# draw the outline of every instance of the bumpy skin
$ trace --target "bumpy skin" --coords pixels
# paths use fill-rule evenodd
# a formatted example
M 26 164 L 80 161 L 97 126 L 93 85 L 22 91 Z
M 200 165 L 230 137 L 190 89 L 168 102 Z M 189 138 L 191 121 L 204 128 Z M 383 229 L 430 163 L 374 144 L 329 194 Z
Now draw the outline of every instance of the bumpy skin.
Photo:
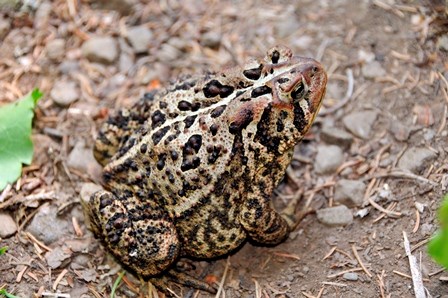
M 313 59 L 293 56 L 288 48 L 274 46 L 263 60 L 249 62 L 245 67 L 229 69 L 200 79 L 188 79 L 165 91 L 148 95 L 129 110 L 121 110 L 103 125 L 95 145 L 95 157 L 104 167 L 105 191 L 95 192 L 86 208 L 92 229 L 114 255 L 126 265 L 143 276 L 153 276 L 166 270 L 179 256 L 211 258 L 227 254 L 239 246 L 248 237 L 260 243 L 273 244 L 281 242 L 290 232 L 289 222 L 271 207 L 271 194 L 282 178 L 292 158 L 294 147 L 306 133 L 318 111 L 325 92 L 327 77 L 321 65 Z

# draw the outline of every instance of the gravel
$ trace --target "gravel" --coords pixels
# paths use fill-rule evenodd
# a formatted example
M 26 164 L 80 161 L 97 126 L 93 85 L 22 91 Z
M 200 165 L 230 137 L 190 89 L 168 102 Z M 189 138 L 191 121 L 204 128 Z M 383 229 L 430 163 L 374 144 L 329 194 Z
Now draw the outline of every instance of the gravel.
M 353 141 L 353 139 L 352 135 L 345 131 L 345 130 L 334 127 L 328 126 L 324 126 L 320 134 L 321 139 L 328 144 L 336 145 L 345 148 L 349 148 Z
M 0 238 L 7 238 L 13 235 L 17 232 L 17 226 L 14 220 L 9 214 L 4 212 L 0 212 Z
M 353 220 L 353 216 L 351 211 L 343 205 L 332 207 L 320 209 L 316 211 L 317 219 L 322 223 L 329 226 L 344 226 L 350 224 Z
M 40 208 L 38 212 L 33 218 L 26 230 L 32 234 L 38 239 L 48 245 L 52 243 L 69 234 L 70 225 L 68 221 L 62 220 L 57 216 L 57 207 L 53 206 L 45 205 Z
M 83 56 L 87 58 L 89 61 L 94 62 L 105 64 L 110 64 L 116 61 L 118 57 L 118 48 L 117 43 L 115 39 L 111 37 L 93 37 L 85 42 L 82 46 L 82 52 Z
M 50 95 L 54 102 L 59 105 L 64 107 L 68 106 L 78 99 L 79 99 L 80 95 L 78 87 L 77 88 L 76 82 L 70 81 L 57 81 L 54 85 L 50 93 Z
M 412 147 L 405 151 L 405 152 L 400 159 L 398 163 L 398 167 L 404 170 L 410 171 L 414 173 L 419 173 L 430 165 L 428 164 L 437 157 L 436 153 L 429 149 L 425 148 L 416 147 Z
M 384 69 L 378 61 L 372 61 L 372 62 L 364 64 L 362 67 L 362 72 L 363 76 L 369 79 L 373 79 L 377 77 L 381 77 L 385 75 L 386 75 L 386 71 Z
M 342 163 L 344 158 L 342 150 L 340 147 L 333 145 L 325 146 L 327 145 L 320 145 L 317 149 L 317 154 L 315 160 L 315 169 L 317 173 L 322 174 L 326 174 L 333 173 Z
M 134 26 L 136 27 L 131 27 L 127 29 L 127 34 L 126 38 L 134 50 L 135 54 L 139 54 L 147 52 L 151 43 L 153 36 L 153 34 L 151 30 L 144 26 Z
M 65 41 L 62 39 L 55 39 L 48 42 L 45 48 L 46 49 L 47 57 L 51 59 L 57 60 L 63 58 L 63 57 L 65 53 Z
M 343 118 L 343 122 L 347 130 L 348 130 L 354 135 L 360 138 L 365 139 L 369 138 L 375 121 L 377 120 L 378 113 L 374 111 L 361 111 L 359 112 L 354 112 L 348 115 Z
M 343 204 L 349 207 L 361 206 L 363 203 L 364 194 L 366 189 L 366 185 L 362 181 L 354 180 L 341 179 L 336 183 L 335 188 L 334 200 L 338 203 Z

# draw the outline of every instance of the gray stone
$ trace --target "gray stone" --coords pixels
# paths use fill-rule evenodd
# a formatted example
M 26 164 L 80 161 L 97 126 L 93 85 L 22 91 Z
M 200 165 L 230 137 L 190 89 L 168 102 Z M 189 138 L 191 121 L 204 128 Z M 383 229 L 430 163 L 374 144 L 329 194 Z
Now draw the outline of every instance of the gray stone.
M 222 35 L 217 32 L 213 31 L 210 31 L 202 35 L 201 40 L 201 45 L 205 47 L 208 47 L 214 49 L 220 48 L 219 47 L 221 43 Z
M 372 79 L 386 75 L 386 71 L 384 69 L 378 61 L 373 61 L 363 65 L 361 70 L 364 77 L 367 78 Z
M 38 212 L 33 218 L 26 230 L 36 237 L 38 239 L 48 245 L 66 236 L 73 234 L 70 231 L 71 226 L 68 221 L 65 221 L 57 217 L 57 207 L 55 206 L 45 205 L 40 208 Z
M 127 53 L 123 53 L 120 55 L 119 62 L 119 69 L 121 73 L 128 73 L 134 64 L 134 57 L 131 55 Z
M 350 147 L 351 143 L 353 142 L 353 138 L 351 134 L 350 134 L 344 130 L 334 127 L 328 126 L 324 126 L 321 132 L 320 136 L 323 141 L 329 144 L 337 145 L 341 147 L 347 148 Z
M 347 272 L 343 274 L 343 278 L 346 280 L 353 281 L 357 281 L 358 279 L 358 274 L 354 272 Z
M 11 27 L 11 25 L 10 21 L 2 18 L 0 18 L 0 39 L 2 39 L 6 36 L 9 31 Z
M 420 227 L 420 234 L 424 237 L 426 237 L 432 234 L 434 229 L 434 225 L 429 223 L 423 223 Z
M 343 122 L 347 130 L 348 130 L 354 135 L 361 138 L 365 139 L 369 138 L 372 130 L 372 127 L 377 118 L 378 113 L 374 111 L 363 111 L 359 112 L 355 112 L 348 115 L 343 118 Z
M 361 181 L 353 180 L 341 179 L 336 183 L 335 188 L 334 201 L 345 205 L 348 207 L 362 206 L 363 202 L 364 194 L 366 189 L 366 185 Z
M 87 58 L 89 61 L 94 62 L 105 64 L 110 64 L 116 61 L 118 57 L 118 48 L 117 43 L 115 39 L 111 37 L 94 37 L 83 43 L 82 48 L 82 52 L 83 56 Z
M 332 207 L 317 210 L 316 215 L 317 213 L 317 219 L 322 223 L 329 226 L 344 226 L 350 224 L 353 220 L 353 216 L 349 208 L 343 205 Z
M 182 54 L 182 53 L 179 49 L 172 45 L 167 43 L 161 45 L 160 53 L 158 53 L 158 59 L 163 62 L 169 62 L 178 59 Z
M 408 140 L 411 131 L 411 127 L 409 125 L 405 125 L 397 120 L 395 119 L 390 122 L 390 130 L 396 140 L 400 141 L 404 141 Z
M 64 107 L 69 105 L 75 101 L 80 97 L 79 92 L 79 91 L 75 82 L 71 81 L 56 81 L 50 93 L 50 95 L 54 102 L 59 105 L 64 106 Z
M 414 147 L 407 149 L 400 159 L 397 166 L 401 169 L 410 171 L 414 173 L 418 173 L 426 168 L 430 162 L 434 160 L 437 156 L 435 152 L 426 148 Z
M 49 251 L 45 254 L 45 258 L 47 262 L 48 266 L 49 266 L 53 269 L 54 269 L 65 266 L 66 265 L 70 262 L 71 254 L 72 256 L 71 250 L 64 246 L 63 247 L 57 246 L 51 251 Z
M 77 71 L 80 69 L 79 62 L 77 61 L 67 60 L 65 60 L 61 62 L 58 68 L 61 73 L 64 74 L 72 74 L 72 73 Z
M 56 39 L 49 41 L 46 46 L 46 50 L 47 56 L 48 57 L 55 60 L 63 58 L 63 57 L 65 53 L 65 41 L 62 39 Z
M 149 29 L 145 26 L 134 26 L 136 27 L 131 27 L 127 29 L 127 34 L 126 38 L 132 47 L 135 53 L 139 54 L 142 53 L 147 53 L 153 37 L 153 34 L 150 29 Z
M 11 216 L 7 213 L 3 212 L 0 212 L 0 238 L 4 239 L 9 237 L 15 234 L 17 230 L 17 226 L 15 222 Z
M 320 146 L 318 147 L 316 156 L 315 161 L 315 169 L 317 173 L 322 174 L 328 174 L 333 172 L 342 164 L 344 156 L 342 151 L 340 147 L 333 145 L 325 146 Z
M 92 148 L 86 147 L 84 141 L 77 142 L 67 158 L 67 165 L 70 167 L 89 174 L 94 175 L 95 171 L 98 166 L 98 164 L 94 158 Z

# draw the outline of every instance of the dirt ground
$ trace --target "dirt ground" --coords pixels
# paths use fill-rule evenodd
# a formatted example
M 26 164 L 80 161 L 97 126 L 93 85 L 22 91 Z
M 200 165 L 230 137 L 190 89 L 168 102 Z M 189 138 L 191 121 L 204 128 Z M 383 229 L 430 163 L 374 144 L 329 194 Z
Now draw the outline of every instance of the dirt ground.
M 57 0 L 53 1 L 25 1 L 0 13 L 0 103 L 11 102 L 38 86 L 45 95 L 38 105 L 34 122 L 33 137 L 36 153 L 32 164 L 25 167 L 21 179 L 0 194 L 0 212 L 14 218 L 18 231 L 0 242 L 0 247 L 9 246 L 8 253 L 0 257 L 0 287 L 19 297 L 108 297 L 121 269 L 87 229 L 79 202 L 81 187 L 88 182 L 100 183 L 100 166 L 94 162 L 91 151 L 98 126 L 114 108 L 130 105 L 148 90 L 167 85 L 180 75 L 215 71 L 226 65 L 242 64 L 248 57 L 263 56 L 266 50 L 277 43 L 287 45 L 298 55 L 314 57 L 324 63 L 329 75 L 327 95 L 320 114 L 305 141 L 296 147 L 296 154 L 287 176 L 274 197 L 275 205 L 282 209 L 292 196 L 303 192 L 302 206 L 320 210 L 337 205 L 337 184 L 345 179 L 363 182 L 365 187 L 359 203 L 349 209 L 354 218 L 345 225 L 329 225 L 315 214 L 307 216 L 285 242 L 275 247 L 261 247 L 249 243 L 227 258 L 211 261 L 194 261 L 192 273 L 220 287 L 219 297 L 414 297 L 414 290 L 409 263 L 403 244 L 405 231 L 421 270 L 427 297 L 448 297 L 448 274 L 430 259 L 426 252 L 426 245 L 432 233 L 437 229 L 436 212 L 448 183 L 447 141 L 448 39 L 447 4 L 443 1 L 393 1 L 305 0 L 273 4 L 268 1 L 161 1 L 139 0 L 131 1 Z M 88 56 L 81 45 L 98 35 L 115 39 L 116 53 L 106 61 Z M 128 273 L 117 290 L 115 297 L 157 297 L 150 287 Z M 129 29 L 142 24 L 150 32 L 148 50 L 137 53 L 129 37 Z M 216 297 L 210 294 L 172 285 L 173 297 Z M 338 128 L 324 135 L 325 128 Z M 339 157 L 339 164 L 327 166 Z

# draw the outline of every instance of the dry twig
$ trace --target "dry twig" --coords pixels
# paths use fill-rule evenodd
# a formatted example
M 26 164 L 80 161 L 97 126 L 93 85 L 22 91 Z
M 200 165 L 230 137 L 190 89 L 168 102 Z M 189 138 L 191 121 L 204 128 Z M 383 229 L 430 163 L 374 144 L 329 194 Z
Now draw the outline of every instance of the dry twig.
M 402 214 L 399 212 L 397 212 L 390 210 L 385 209 L 381 206 L 375 202 L 374 202 L 372 198 L 369 198 L 368 201 L 374 208 L 386 214 L 387 216 L 392 217 L 400 217 Z
M 422 276 L 416 259 L 415 256 L 413 256 L 411 252 L 409 240 L 408 240 L 406 232 L 403 231 L 404 245 L 405 251 L 408 258 L 411 271 L 412 278 L 414 289 L 415 297 L 418 298 L 426 298 L 425 290 L 423 284 Z
M 355 257 L 359 264 L 362 268 L 365 273 L 370 277 L 372 277 L 371 273 L 369 272 L 363 263 L 357 252 L 355 245 L 352 245 L 352 250 Z
M 218 290 L 216 294 L 215 298 L 219 298 L 223 289 L 224 284 L 228 271 L 228 270 L 230 266 L 230 257 L 227 257 L 226 265 L 224 271 L 223 275 L 220 282 Z

